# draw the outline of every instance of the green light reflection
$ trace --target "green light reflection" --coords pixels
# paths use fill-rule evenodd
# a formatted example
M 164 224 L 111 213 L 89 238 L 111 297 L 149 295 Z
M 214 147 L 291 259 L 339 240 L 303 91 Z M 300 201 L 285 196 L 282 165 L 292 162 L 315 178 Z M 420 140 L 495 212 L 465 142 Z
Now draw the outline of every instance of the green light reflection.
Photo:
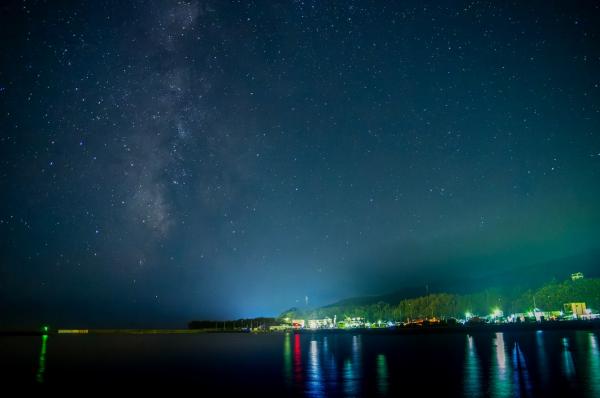
M 45 374 L 46 366 L 46 361 L 47 343 L 48 335 L 44 334 L 42 337 L 42 341 L 38 364 L 38 368 L 36 374 L 36 381 L 39 383 L 43 383 Z
M 481 396 L 481 373 L 479 359 L 475 347 L 473 336 L 467 335 L 466 338 L 466 357 L 464 369 L 464 393 L 465 397 L 477 397 Z
M 388 392 L 389 382 L 388 368 L 386 358 L 384 354 L 379 354 L 377 357 L 377 382 L 379 394 L 382 396 L 386 396 Z
M 284 337 L 284 353 L 283 351 L 284 359 L 284 374 L 285 380 L 287 385 L 291 385 L 292 381 L 292 364 L 291 345 L 290 340 L 292 335 L 286 333 Z
M 589 388 L 589 392 L 588 396 L 593 397 L 600 397 L 600 350 L 598 344 L 598 340 L 597 336 L 593 333 L 589 333 L 588 337 L 589 341 L 588 360 L 588 366 L 589 374 L 588 378 Z
M 342 380 L 343 378 L 344 392 L 345 396 L 352 397 L 360 396 L 360 384 L 362 376 L 361 361 L 361 355 L 362 343 L 360 335 L 354 335 L 352 338 L 352 353 L 351 358 L 344 361 L 343 373 Z

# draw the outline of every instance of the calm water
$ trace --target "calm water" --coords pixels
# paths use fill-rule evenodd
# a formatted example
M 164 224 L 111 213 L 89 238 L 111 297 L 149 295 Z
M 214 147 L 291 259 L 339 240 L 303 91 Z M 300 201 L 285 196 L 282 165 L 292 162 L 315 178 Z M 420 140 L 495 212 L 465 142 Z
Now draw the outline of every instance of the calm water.
M 416 390 L 428 395 L 438 393 L 443 396 L 541 397 L 556 396 L 600 397 L 600 346 L 598 333 L 582 331 L 545 331 L 541 332 L 435 335 L 312 334 L 262 335 L 237 334 L 113 336 L 0 337 L 0 359 L 3 367 L 0 380 L 4 384 L 35 384 L 43 386 L 84 384 L 102 386 L 124 383 L 137 386 L 164 385 L 197 385 L 199 389 L 256 396 L 280 396 L 284 395 L 318 397 L 401 396 Z

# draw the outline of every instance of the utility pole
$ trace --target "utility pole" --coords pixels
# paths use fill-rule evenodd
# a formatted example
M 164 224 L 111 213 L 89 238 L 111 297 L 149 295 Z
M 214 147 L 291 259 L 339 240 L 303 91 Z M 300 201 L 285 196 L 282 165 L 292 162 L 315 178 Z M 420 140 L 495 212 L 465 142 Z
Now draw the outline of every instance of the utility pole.
M 429 295 L 429 291 L 428 284 L 425 285 L 426 289 L 427 305 L 429 307 L 431 307 L 431 305 Z M 433 316 L 433 310 L 434 309 L 430 308 L 432 316 Z

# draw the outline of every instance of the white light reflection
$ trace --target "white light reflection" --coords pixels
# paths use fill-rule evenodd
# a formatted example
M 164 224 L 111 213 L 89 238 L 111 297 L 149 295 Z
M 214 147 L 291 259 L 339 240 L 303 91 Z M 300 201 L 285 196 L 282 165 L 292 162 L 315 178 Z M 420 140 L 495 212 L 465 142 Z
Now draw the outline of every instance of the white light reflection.
M 573 359 L 572 354 L 569 347 L 569 342 L 567 338 L 563 336 L 562 340 L 563 350 L 562 354 L 563 360 L 563 373 L 570 382 L 572 382 L 574 378 L 575 374 L 575 368 Z
M 325 397 L 325 391 L 319 357 L 319 351 L 318 342 L 315 340 L 311 340 L 310 345 L 307 375 L 307 388 L 306 392 L 308 397 Z
M 492 377 L 491 384 L 493 397 L 513 397 L 511 379 L 508 376 L 510 373 L 509 365 L 506 358 L 506 351 L 503 332 L 497 332 L 493 344 L 496 348 L 493 352 L 495 357 L 496 363 L 492 363 L 491 376 Z

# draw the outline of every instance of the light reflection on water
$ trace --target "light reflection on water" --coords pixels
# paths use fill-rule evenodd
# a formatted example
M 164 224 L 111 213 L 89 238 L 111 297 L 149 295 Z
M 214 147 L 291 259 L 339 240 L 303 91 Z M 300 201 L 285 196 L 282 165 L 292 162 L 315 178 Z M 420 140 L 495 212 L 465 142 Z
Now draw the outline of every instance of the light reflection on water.
M 509 397 L 513 396 L 513 386 L 508 375 L 512 372 L 511 367 L 506 358 L 506 349 L 504 339 L 504 333 L 498 332 L 493 340 L 493 346 L 494 348 L 493 355 L 496 361 L 492 363 L 491 373 L 492 381 L 491 379 L 492 393 L 492 397 Z
M 513 380 L 515 392 L 515 396 L 531 397 L 532 392 L 532 386 L 530 380 L 529 372 L 525 358 L 523 352 L 522 352 L 518 342 L 514 342 L 513 351 L 512 355 L 513 359 Z
M 303 371 L 302 366 L 301 352 L 300 339 L 300 334 L 294 334 L 293 368 L 294 374 L 294 380 L 297 385 L 302 385 L 302 375 Z
M 325 363 L 326 385 L 333 391 L 337 391 L 337 367 L 336 360 L 335 356 L 333 352 L 329 350 L 329 341 L 327 337 L 323 337 L 323 362 Z
M 598 340 L 597 336 L 593 333 L 588 333 L 588 342 L 589 346 L 588 353 L 588 375 L 587 380 L 589 388 L 588 389 L 588 397 L 600 397 L 600 351 L 598 345 Z
M 542 383 L 546 384 L 549 378 L 548 362 L 544 342 L 544 338 L 545 334 L 541 329 L 536 332 L 536 344 L 538 364 L 538 372 L 540 376 Z
M 388 370 L 386 358 L 384 354 L 379 354 L 376 359 L 377 375 L 377 383 L 379 395 L 383 396 L 387 396 L 389 379 Z
M 283 352 L 284 358 L 284 377 L 285 383 L 288 387 L 292 385 L 292 362 L 291 347 L 290 340 L 291 336 L 287 333 L 284 337 L 284 347 Z
M 285 386 L 288 395 L 318 397 L 402 396 L 409 386 L 418 386 L 432 393 L 441 391 L 441 395 L 473 397 L 530 397 L 575 396 L 600 397 L 600 347 L 598 334 L 585 331 L 575 332 L 546 331 L 534 333 L 513 333 L 479 334 L 464 336 L 451 335 L 395 336 L 334 334 L 316 333 L 312 335 L 293 333 L 283 335 L 282 346 L 278 345 L 276 354 L 279 359 L 280 385 Z M 35 372 L 29 376 L 32 382 L 51 384 L 67 370 L 78 370 L 61 364 L 61 350 L 76 341 L 57 337 L 49 355 L 47 348 L 49 336 L 36 337 L 38 351 L 29 366 Z M 433 360 L 440 364 L 435 366 L 437 373 L 429 373 Z M 48 363 L 53 363 L 51 377 L 47 375 Z M 451 346 L 456 344 L 463 345 L 458 351 Z M 76 356 L 72 348 L 67 358 Z
M 338 379 L 341 378 L 343 391 L 343 395 L 347 397 L 358 397 L 361 393 L 362 374 L 361 355 L 362 342 L 360 334 L 352 337 L 351 352 L 349 356 L 343 360 L 343 369 L 339 375 L 336 355 L 330 348 L 330 343 L 327 336 L 309 336 L 306 366 L 303 365 L 302 356 L 302 338 L 300 334 L 296 334 L 284 336 L 284 375 L 287 385 L 289 386 L 288 380 L 295 385 L 295 391 L 304 391 L 303 395 L 309 397 L 325 397 L 332 393 L 339 396 L 338 385 Z M 387 391 L 388 376 L 385 356 L 378 357 L 377 370 L 381 390 L 384 395 Z M 290 338 L 294 341 L 293 358 L 290 347 Z
M 307 372 L 307 396 L 312 397 L 323 397 L 325 393 L 325 386 L 322 379 L 321 368 L 319 360 L 319 348 L 317 340 L 311 340 L 310 343 L 309 358 Z
M 477 397 L 481 396 L 481 373 L 479 359 L 475 347 L 473 336 L 467 335 L 466 338 L 466 351 L 464 371 L 464 397 Z
M 41 347 L 39 357 L 38 363 L 38 367 L 36 373 L 36 380 L 39 384 L 44 382 L 46 367 L 47 345 L 48 335 L 44 334 L 42 337 Z
M 563 373 L 566 377 L 569 382 L 573 381 L 575 374 L 575 368 L 572 354 L 569 345 L 569 341 L 567 337 L 562 337 L 562 344 L 563 348 L 562 355 L 563 362 L 562 363 L 563 369 Z
M 597 335 L 589 332 L 570 332 L 566 335 L 537 332 L 534 336 L 498 332 L 491 336 L 485 334 L 465 335 L 462 368 L 462 397 L 511 397 L 560 396 L 565 392 L 569 397 L 584 394 L 589 397 L 600 397 L 600 349 Z M 395 396 L 406 389 L 406 384 L 419 377 L 417 367 L 408 366 L 401 375 L 393 372 L 394 366 L 390 369 L 390 362 L 400 364 L 419 363 L 419 357 L 432 351 L 427 346 L 436 336 L 423 336 L 419 344 L 406 346 L 401 350 L 394 350 L 379 341 L 377 348 L 368 346 L 377 340 L 379 336 L 347 335 L 328 335 L 315 333 L 314 335 L 298 334 L 287 334 L 284 339 L 284 375 L 286 384 L 293 387 L 297 394 L 308 397 L 328 397 Z M 389 338 L 388 342 L 401 341 L 410 337 L 400 335 Z M 477 342 L 484 343 L 485 352 L 476 350 Z M 576 368 L 583 372 L 577 375 Z M 573 343 L 577 347 L 573 353 Z M 442 388 L 433 384 L 432 388 Z M 446 354 L 437 352 L 441 357 Z
M 361 376 L 362 378 L 361 369 L 361 354 L 362 344 L 361 335 L 354 335 L 352 338 L 352 355 L 350 359 L 346 359 L 344 363 L 343 381 L 345 396 L 350 397 L 356 397 L 360 395 Z

